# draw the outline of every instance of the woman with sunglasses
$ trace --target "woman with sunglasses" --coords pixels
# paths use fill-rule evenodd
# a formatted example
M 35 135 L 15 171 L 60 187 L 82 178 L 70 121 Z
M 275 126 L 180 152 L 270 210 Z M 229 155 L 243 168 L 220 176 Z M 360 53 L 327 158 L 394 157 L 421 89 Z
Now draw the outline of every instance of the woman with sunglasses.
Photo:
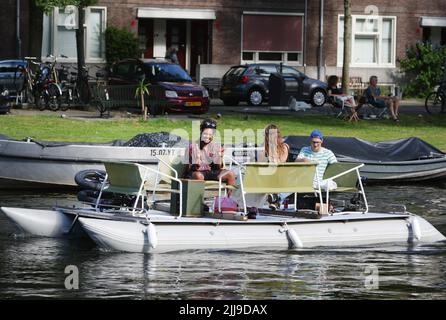
M 222 168 L 224 164 L 223 159 L 223 149 L 221 145 L 214 142 L 213 141 L 214 136 L 217 125 L 215 121 L 211 119 L 204 119 L 200 125 L 200 141 L 189 145 L 189 164 L 188 169 L 186 172 L 186 178 L 198 180 L 214 180 L 218 181 L 221 176 L 223 181 L 230 185 L 235 185 L 235 176 L 234 172 Z M 228 194 L 230 194 L 230 190 L 228 190 Z

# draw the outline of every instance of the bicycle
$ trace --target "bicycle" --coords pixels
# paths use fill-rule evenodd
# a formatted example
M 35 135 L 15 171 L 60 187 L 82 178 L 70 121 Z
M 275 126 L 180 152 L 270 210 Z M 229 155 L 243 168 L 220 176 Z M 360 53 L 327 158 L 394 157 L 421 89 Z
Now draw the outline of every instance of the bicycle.
M 446 111 L 446 81 L 443 81 L 436 87 L 434 91 L 428 94 L 425 101 L 425 106 L 427 113 L 432 114 L 430 115 L 437 114 L 444 114 Z
M 57 111 L 59 109 L 61 102 L 61 97 L 62 93 L 60 87 L 50 76 L 51 72 L 49 66 L 42 66 L 39 73 L 37 74 L 36 79 L 37 79 L 36 84 L 35 105 L 41 112 L 47 108 L 53 111 Z
M 17 79 L 17 74 L 19 73 L 23 74 L 23 81 L 22 88 L 17 88 L 17 96 L 20 96 L 20 100 L 23 104 L 23 102 L 33 104 L 35 103 L 35 91 L 36 77 L 36 73 L 32 70 L 31 65 L 39 66 L 41 65 L 33 60 L 38 59 L 35 57 L 24 57 L 24 59 L 27 62 L 25 67 L 21 66 L 22 65 L 17 66 L 16 70 L 14 74 L 14 85 Z
M 76 100 L 81 103 L 86 105 L 88 104 L 95 107 L 100 113 L 101 117 L 106 111 L 106 107 L 104 101 L 109 100 L 108 90 L 106 84 L 106 76 L 100 71 L 96 72 L 96 77 L 90 76 L 88 68 L 84 65 L 82 69 L 82 74 L 81 81 L 77 81 L 72 78 L 70 82 L 70 89 L 72 93 L 73 101 Z M 77 74 L 77 73 L 72 72 L 70 73 L 75 79 Z M 103 68 L 100 66 L 95 66 L 98 68 Z M 93 80 L 94 82 L 89 81 Z M 72 68 L 76 69 L 75 67 Z
M 95 79 L 95 84 L 88 84 L 90 100 L 89 104 L 95 107 L 99 112 L 101 118 L 107 110 L 107 108 L 104 102 L 110 100 L 108 91 L 105 80 L 101 78 L 104 76 L 99 72 L 96 73 L 96 78 L 91 77 L 89 78 Z

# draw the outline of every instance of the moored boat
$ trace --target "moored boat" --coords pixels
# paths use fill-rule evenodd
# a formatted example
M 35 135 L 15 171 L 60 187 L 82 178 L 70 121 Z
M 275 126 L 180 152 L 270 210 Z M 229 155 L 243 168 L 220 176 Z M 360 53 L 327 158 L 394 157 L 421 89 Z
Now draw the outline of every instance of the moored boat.
M 420 139 L 415 137 L 402 139 L 378 142 L 371 142 L 361 139 L 349 137 L 326 137 L 324 140 L 324 147 L 332 150 L 340 162 L 347 162 L 364 163 L 364 165 L 360 170 L 361 176 L 365 178 L 367 182 L 386 182 L 390 183 L 403 182 L 413 182 L 437 180 L 446 180 L 446 154 L 440 150 Z M 302 136 L 288 136 L 285 140 L 290 146 L 290 152 L 293 158 L 297 156 L 300 150 L 303 146 L 308 145 L 308 137 Z
M 157 166 L 157 156 L 172 154 L 182 154 L 184 150 L 184 142 L 176 136 L 171 136 L 167 133 L 146 134 L 149 135 L 162 135 L 164 142 L 176 142 L 178 147 L 172 143 L 165 146 L 155 143 L 151 146 L 145 147 L 132 146 L 131 141 L 116 140 L 108 143 L 85 143 L 69 142 L 37 141 L 29 138 L 22 141 L 10 139 L 4 136 L 0 136 L 0 189 L 24 189 L 47 188 L 78 188 L 74 179 L 76 174 L 80 171 L 91 169 L 96 170 L 104 170 L 103 161 L 120 161 L 135 162 L 153 166 Z

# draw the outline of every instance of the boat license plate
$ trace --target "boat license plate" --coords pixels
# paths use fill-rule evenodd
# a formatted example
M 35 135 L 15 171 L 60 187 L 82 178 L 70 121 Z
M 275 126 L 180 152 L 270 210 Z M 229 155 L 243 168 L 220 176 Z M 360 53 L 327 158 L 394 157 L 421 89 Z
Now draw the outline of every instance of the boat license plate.
M 186 102 L 186 104 L 184 105 L 189 106 L 201 106 L 201 102 L 197 101 L 199 102 Z

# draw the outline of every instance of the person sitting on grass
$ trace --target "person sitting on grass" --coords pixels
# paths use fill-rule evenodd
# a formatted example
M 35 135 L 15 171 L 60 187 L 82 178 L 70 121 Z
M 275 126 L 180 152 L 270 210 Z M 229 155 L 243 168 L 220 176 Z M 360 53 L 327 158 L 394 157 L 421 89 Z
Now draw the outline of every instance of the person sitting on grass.
M 399 122 L 399 106 L 400 102 L 398 97 L 384 96 L 381 95 L 381 89 L 377 86 L 378 80 L 377 76 L 371 76 L 369 80 L 369 86 L 366 90 L 364 95 L 369 103 L 373 106 L 377 108 L 384 108 L 388 107 L 391 113 L 392 118 L 395 122 Z
M 327 90 L 329 95 L 335 97 L 340 100 L 349 105 L 354 109 L 356 109 L 357 105 L 353 96 L 349 95 L 344 95 L 342 91 L 342 89 L 338 88 L 338 84 L 339 78 L 335 75 L 333 75 L 328 78 L 327 82 L 328 86 Z
M 200 125 L 200 141 L 189 144 L 189 164 L 185 176 L 187 178 L 197 180 L 214 180 L 218 181 L 221 176 L 222 180 L 228 184 L 234 186 L 236 181 L 234 172 L 224 169 L 223 168 L 223 150 L 221 144 L 213 142 L 215 131 L 217 127 L 217 123 L 211 119 L 204 119 Z M 228 190 L 228 194 L 229 196 L 232 190 Z

